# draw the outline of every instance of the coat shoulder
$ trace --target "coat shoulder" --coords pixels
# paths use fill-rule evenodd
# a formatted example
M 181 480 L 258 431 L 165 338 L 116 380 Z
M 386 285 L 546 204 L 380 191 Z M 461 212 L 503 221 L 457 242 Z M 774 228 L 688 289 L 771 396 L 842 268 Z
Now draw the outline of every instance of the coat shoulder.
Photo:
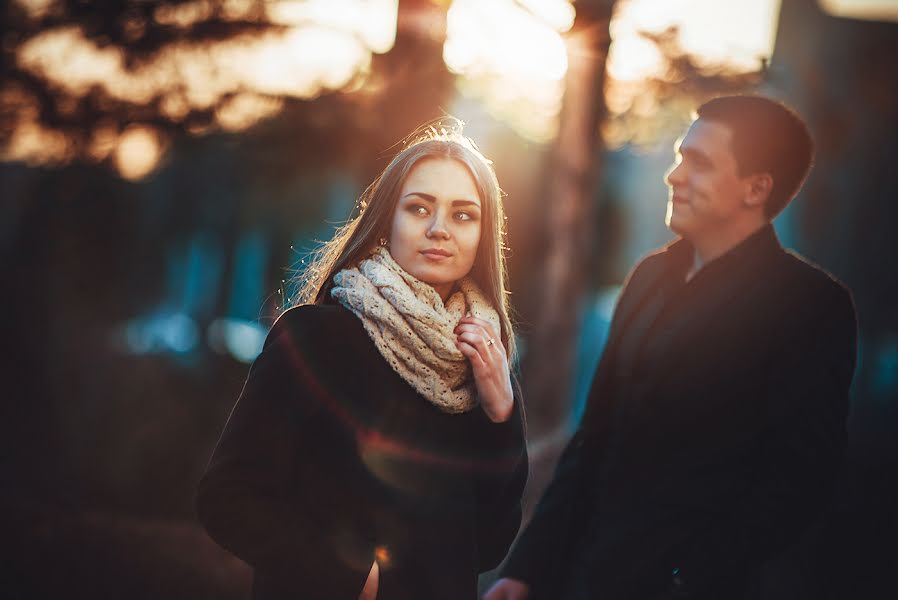
M 846 348 L 853 355 L 856 351 L 856 342 L 858 326 L 857 312 L 852 295 L 848 287 L 829 272 L 793 251 L 786 251 L 779 270 L 779 285 L 771 289 L 776 296 L 776 300 L 792 318 L 793 330 L 820 346 L 822 338 L 829 336 L 840 341 L 836 345 Z
M 655 275 L 664 270 L 667 247 L 662 247 L 646 254 L 638 259 L 624 280 L 623 286 L 628 287 L 634 280 L 638 280 L 650 275 Z
M 276 339 L 282 335 L 287 334 L 294 339 L 305 340 L 315 343 L 333 339 L 348 335 L 356 335 L 361 328 L 358 318 L 340 305 L 301 305 L 289 309 L 278 317 L 269 334 L 269 340 Z
M 281 314 L 269 332 L 264 347 L 276 346 L 287 351 L 292 357 L 302 356 L 306 362 L 327 370 L 333 369 L 342 370 L 347 362 L 374 361 L 378 355 L 359 318 L 351 312 L 340 305 L 302 305 L 290 309 Z
M 653 268 L 661 265 L 670 250 L 670 245 L 655 249 L 647 253 L 637 260 L 633 269 L 634 271 L 647 268 Z
M 851 292 L 847 286 L 832 274 L 803 256 L 791 250 L 785 250 L 783 263 L 784 279 L 790 286 L 803 291 L 803 295 L 813 302 L 840 306 L 844 311 L 854 313 L 854 304 Z

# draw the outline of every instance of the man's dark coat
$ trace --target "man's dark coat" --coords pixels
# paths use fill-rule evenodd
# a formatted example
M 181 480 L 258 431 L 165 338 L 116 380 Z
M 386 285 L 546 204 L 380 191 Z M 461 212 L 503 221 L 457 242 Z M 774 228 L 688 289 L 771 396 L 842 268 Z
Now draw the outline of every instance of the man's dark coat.
M 849 391 L 855 363 L 856 319 L 850 293 L 830 276 L 781 247 L 771 226 L 766 226 L 684 282 L 694 251 L 683 239 L 644 259 L 632 272 L 620 296 L 607 345 L 594 379 L 583 423 L 562 455 L 554 478 L 511 555 L 502 575 L 529 582 L 536 598 L 743 598 L 761 564 L 795 539 L 825 505 L 845 444 Z

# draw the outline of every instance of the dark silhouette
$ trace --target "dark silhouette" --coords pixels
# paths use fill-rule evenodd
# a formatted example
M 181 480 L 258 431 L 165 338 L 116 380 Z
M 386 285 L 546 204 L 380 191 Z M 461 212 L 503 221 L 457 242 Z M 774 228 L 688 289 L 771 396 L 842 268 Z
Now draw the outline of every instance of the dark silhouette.
M 424 597 L 451 600 L 476 597 L 479 573 L 498 567 L 522 522 L 520 500 L 528 475 L 521 400 L 515 398 L 509 369 L 515 346 L 507 306 L 504 259 L 498 250 L 504 223 L 499 185 L 486 159 L 460 136 L 419 140 L 404 148 L 361 197 L 358 217 L 340 229 L 301 278 L 298 306 L 283 313 L 269 334 L 199 486 L 196 512 L 212 538 L 254 568 L 254 599 L 318 598 L 399 600 Z
M 743 598 L 757 593 L 761 565 L 795 540 L 824 506 L 833 485 L 845 443 L 848 394 L 855 363 L 856 321 L 850 293 L 829 275 L 781 247 L 770 222 L 797 192 L 809 169 L 813 146 L 803 122 L 785 106 L 761 97 L 734 96 L 706 102 L 678 150 L 678 160 L 666 178 L 671 190 L 667 223 L 681 238 L 638 264 L 625 283 L 613 320 L 609 340 L 594 379 L 583 423 L 564 452 L 554 478 L 488 598 Z

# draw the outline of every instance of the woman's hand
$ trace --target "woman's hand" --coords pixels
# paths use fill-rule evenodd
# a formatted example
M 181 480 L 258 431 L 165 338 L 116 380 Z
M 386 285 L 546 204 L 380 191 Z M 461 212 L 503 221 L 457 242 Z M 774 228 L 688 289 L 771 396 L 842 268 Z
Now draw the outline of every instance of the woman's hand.
M 460 320 L 454 331 L 457 336 L 456 345 L 462 353 L 471 363 L 477 389 L 483 409 L 493 422 L 504 422 L 510 417 L 513 409 L 513 395 L 506 351 L 500 337 L 486 321 L 470 316 L 466 316 Z

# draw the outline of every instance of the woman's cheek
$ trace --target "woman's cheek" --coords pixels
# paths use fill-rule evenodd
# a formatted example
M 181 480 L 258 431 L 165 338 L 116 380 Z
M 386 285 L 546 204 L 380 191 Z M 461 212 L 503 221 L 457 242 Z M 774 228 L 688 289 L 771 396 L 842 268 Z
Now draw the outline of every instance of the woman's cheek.
M 477 254 L 480 236 L 480 227 L 472 227 L 470 231 L 465 231 L 465 240 L 464 247 L 465 261 L 469 268 L 472 267 Z

